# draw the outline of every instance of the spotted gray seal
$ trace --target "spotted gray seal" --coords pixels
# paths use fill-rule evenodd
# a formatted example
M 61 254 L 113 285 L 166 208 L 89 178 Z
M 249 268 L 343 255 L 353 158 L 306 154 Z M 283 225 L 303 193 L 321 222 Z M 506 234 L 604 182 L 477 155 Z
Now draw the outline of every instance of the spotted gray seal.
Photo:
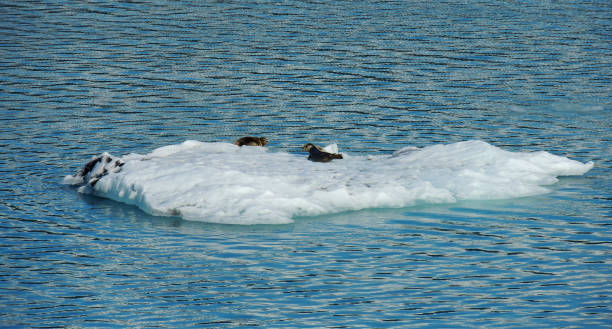
M 310 153 L 308 159 L 314 162 L 328 162 L 334 159 L 343 159 L 343 156 L 340 154 L 336 154 L 323 151 L 323 149 L 311 143 L 307 143 L 301 148 L 306 151 Z

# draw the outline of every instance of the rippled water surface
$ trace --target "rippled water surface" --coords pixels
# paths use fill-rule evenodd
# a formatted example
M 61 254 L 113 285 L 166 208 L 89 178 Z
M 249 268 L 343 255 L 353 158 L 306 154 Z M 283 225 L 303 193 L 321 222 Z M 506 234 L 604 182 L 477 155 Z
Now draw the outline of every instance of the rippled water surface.
M 184 1 L 142 3 L 0 1 L 0 278 L 0 327 L 215 327 L 294 328 L 298 327 L 553 328 L 612 328 L 611 142 L 612 7 L 608 1 L 447 2 L 411 1 L 352 2 Z M 216 225 L 148 215 L 134 207 L 80 193 L 60 181 L 94 155 L 106 151 L 116 154 L 143 153 L 188 139 L 229 142 L 242 135 L 265 135 L 271 140 L 269 150 L 299 153 L 298 147 L 306 142 L 337 143 L 343 153 L 384 154 L 405 146 L 422 146 L 476 139 L 513 151 L 543 150 L 584 162 L 595 161 L 595 167 L 584 176 L 561 178 L 549 194 L 527 198 L 367 210 L 326 216 L 298 218 L 290 225 Z

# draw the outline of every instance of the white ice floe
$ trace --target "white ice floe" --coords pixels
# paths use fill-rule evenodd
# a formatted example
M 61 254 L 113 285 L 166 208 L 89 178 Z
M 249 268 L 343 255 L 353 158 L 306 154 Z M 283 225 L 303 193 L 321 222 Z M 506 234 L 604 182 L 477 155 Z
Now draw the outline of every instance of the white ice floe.
M 194 141 L 186 141 L 180 144 L 161 147 L 146 155 L 130 154 L 119 159 L 108 155 L 94 168 L 96 173 L 106 172 L 91 185 L 81 173 L 63 178 L 66 184 L 87 186 L 79 190 L 137 206 L 150 214 L 166 216 L 179 216 L 189 220 L 236 224 L 269 224 L 290 223 L 295 216 L 308 216 L 379 207 L 406 207 L 418 202 L 433 203 L 454 202 L 458 200 L 501 199 L 535 195 L 547 192 L 546 186 L 556 182 L 558 176 L 581 175 L 593 168 L 593 162 L 583 163 L 545 152 L 509 152 L 482 141 L 470 141 L 420 148 L 404 148 L 391 155 L 362 156 L 354 155 L 327 163 L 317 163 L 306 160 L 307 155 L 282 152 L 272 152 L 263 147 L 240 147 L 227 143 L 209 143 Z M 337 145 L 330 145 L 325 149 L 336 153 L 338 149 Z

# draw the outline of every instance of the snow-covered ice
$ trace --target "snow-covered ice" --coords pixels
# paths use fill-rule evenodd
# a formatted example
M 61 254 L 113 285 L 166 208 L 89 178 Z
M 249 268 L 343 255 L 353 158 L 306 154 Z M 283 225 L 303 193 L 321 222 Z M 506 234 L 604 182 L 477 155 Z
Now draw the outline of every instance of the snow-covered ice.
M 179 216 L 188 220 L 235 224 L 269 224 L 290 223 L 295 216 L 310 216 L 370 208 L 410 206 L 418 202 L 433 203 L 448 203 L 463 200 L 502 199 L 535 195 L 548 192 L 546 185 L 555 184 L 558 176 L 581 175 L 593 168 L 593 162 L 583 163 L 546 152 L 510 152 L 481 141 L 470 141 L 420 148 L 406 147 L 390 155 L 352 155 L 344 153 L 345 158 L 327 163 L 317 163 L 306 160 L 307 155 L 271 151 L 264 147 L 240 147 L 227 143 L 211 143 L 189 140 L 180 144 L 161 147 L 145 155 L 131 154 L 118 158 L 105 153 L 106 161 L 99 161 L 91 174 L 97 174 L 95 185 L 87 184 L 92 177 L 84 177 L 79 173 L 64 177 L 64 183 L 80 186 L 79 191 L 89 193 L 134 205 L 151 214 L 166 216 Z M 327 151 L 338 152 L 338 146 L 334 144 L 326 146 Z

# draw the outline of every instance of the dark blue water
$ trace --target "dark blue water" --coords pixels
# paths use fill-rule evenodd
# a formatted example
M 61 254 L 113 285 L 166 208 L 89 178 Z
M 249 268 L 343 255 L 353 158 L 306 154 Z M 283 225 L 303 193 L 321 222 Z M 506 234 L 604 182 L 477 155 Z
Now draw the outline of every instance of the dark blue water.
M 389 328 L 612 328 L 611 138 L 612 6 L 607 1 L 513 2 L 508 3 L 391 1 L 369 2 L 230 2 L 20 2 L 0 2 L 0 272 L 0 327 L 138 327 Z M 542 150 L 596 164 L 585 176 L 560 179 L 549 194 L 528 198 L 371 210 L 297 219 L 292 224 L 249 226 L 208 224 L 147 215 L 137 208 L 79 193 L 60 183 L 64 175 L 73 174 L 91 156 L 106 151 L 116 154 L 143 153 L 188 139 L 229 142 L 242 135 L 265 135 L 271 140 L 269 149 L 296 152 L 306 141 L 338 143 L 344 152 L 362 154 L 388 153 L 404 146 L 424 146 L 478 138 L 512 151 Z

